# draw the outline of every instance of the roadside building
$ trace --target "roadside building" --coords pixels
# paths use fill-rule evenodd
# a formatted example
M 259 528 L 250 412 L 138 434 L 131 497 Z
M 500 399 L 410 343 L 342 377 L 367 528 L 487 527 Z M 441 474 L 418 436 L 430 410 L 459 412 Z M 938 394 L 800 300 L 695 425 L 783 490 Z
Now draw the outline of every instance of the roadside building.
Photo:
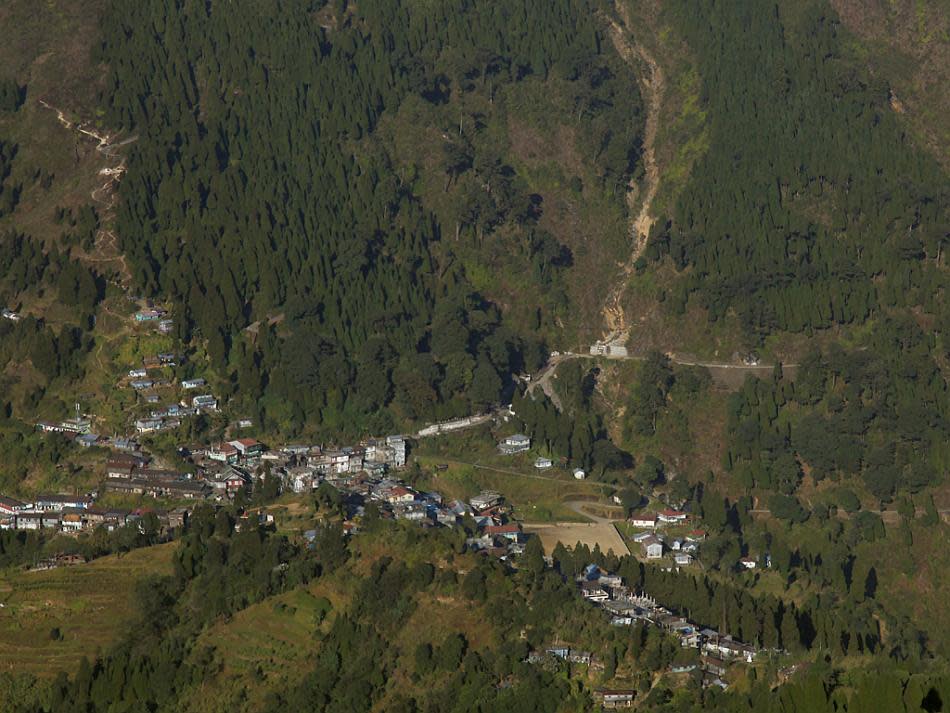
M 498 450 L 505 455 L 511 455 L 528 451 L 530 447 L 531 442 L 529 437 L 523 434 L 515 434 L 507 437 L 499 443 Z

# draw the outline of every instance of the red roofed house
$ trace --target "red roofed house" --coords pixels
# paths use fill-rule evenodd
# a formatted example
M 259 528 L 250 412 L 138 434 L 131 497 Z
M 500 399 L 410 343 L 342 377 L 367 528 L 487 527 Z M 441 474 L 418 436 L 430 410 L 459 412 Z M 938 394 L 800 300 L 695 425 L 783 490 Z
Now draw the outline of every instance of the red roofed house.
M 212 446 L 208 450 L 207 455 L 210 459 L 231 464 L 236 463 L 239 455 L 238 449 L 230 443 L 224 443 Z
M 691 542 L 696 542 L 705 540 L 707 535 L 706 531 L 701 529 L 697 529 L 691 531 L 687 534 L 686 539 Z
M 687 513 L 676 510 L 668 509 L 660 512 L 658 516 L 659 521 L 666 523 L 677 523 L 685 521 L 687 518 Z
M 403 503 L 412 503 L 415 499 L 415 495 L 413 492 L 402 486 L 396 485 L 398 486 L 393 487 L 386 499 L 392 504 Z
M 0 496 L 0 514 L 7 515 L 13 515 L 22 510 L 27 509 L 27 504 L 11 498 L 3 496 Z
M 502 525 L 489 525 L 484 528 L 484 534 L 491 537 L 500 536 L 505 538 L 513 542 L 519 542 L 522 534 L 520 526 L 514 523 Z

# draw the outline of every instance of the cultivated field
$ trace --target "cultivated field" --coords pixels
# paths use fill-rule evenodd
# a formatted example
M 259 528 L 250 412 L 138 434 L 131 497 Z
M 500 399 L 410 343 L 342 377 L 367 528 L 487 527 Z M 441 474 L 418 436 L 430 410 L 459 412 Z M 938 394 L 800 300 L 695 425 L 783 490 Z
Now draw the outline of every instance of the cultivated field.
M 524 532 L 535 534 L 540 538 L 546 554 L 550 554 L 559 541 L 566 547 L 572 547 L 579 542 L 593 549 L 595 545 L 599 545 L 602 552 L 606 553 L 611 550 L 618 556 L 629 554 L 628 548 L 614 525 L 610 523 L 540 523 L 536 524 L 524 523 Z
M 84 654 L 92 659 L 99 650 L 105 650 L 119 638 L 136 615 L 135 588 L 137 580 L 150 575 L 166 575 L 171 573 L 171 558 L 175 543 L 138 549 L 121 556 L 108 556 L 86 564 L 39 572 L 7 571 L 0 578 L 0 671 L 51 676 L 62 670 L 73 671 Z M 50 634 L 58 628 L 60 636 Z

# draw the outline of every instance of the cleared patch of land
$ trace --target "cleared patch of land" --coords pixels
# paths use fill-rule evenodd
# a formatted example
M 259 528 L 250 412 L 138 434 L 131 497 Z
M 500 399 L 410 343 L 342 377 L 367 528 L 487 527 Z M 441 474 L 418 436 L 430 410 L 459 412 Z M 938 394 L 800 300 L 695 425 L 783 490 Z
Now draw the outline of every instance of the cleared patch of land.
M 575 480 L 565 469 L 555 468 L 539 471 L 532 466 L 535 455 L 524 454 L 510 459 L 502 466 L 494 465 L 495 459 L 489 458 L 491 465 L 465 462 L 446 457 L 426 457 L 418 459 L 425 468 L 433 467 L 437 463 L 445 463 L 445 471 L 435 471 L 416 486 L 438 491 L 447 499 L 460 498 L 465 500 L 485 489 L 497 490 L 515 509 L 515 516 L 519 519 L 539 521 L 566 521 L 583 517 L 565 503 L 570 501 L 593 499 L 601 495 L 605 487 L 601 482 Z
M 550 554 L 559 541 L 566 547 L 572 547 L 578 542 L 592 549 L 598 544 L 602 552 L 606 553 L 612 550 L 616 555 L 620 556 L 629 554 L 628 548 L 614 525 L 609 523 L 524 523 L 524 532 L 537 535 L 540 539 L 546 553 Z
M 9 571 L 0 578 L 0 670 L 19 674 L 30 673 L 39 676 L 53 676 L 62 670 L 73 671 L 83 656 L 91 657 L 113 644 L 126 632 L 136 616 L 135 583 L 146 576 L 171 574 L 171 559 L 175 543 L 139 549 L 120 556 L 105 557 L 87 564 L 39 572 Z M 61 641 L 50 635 L 57 628 L 62 636 Z

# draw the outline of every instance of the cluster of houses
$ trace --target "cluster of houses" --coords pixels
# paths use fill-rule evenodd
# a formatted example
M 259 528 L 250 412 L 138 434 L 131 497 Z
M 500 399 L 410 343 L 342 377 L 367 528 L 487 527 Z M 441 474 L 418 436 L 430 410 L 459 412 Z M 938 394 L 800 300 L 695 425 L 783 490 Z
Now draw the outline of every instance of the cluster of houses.
M 639 622 L 656 627 L 679 639 L 682 648 L 697 648 L 700 653 L 700 666 L 704 675 L 704 685 L 715 685 L 726 688 L 722 678 L 731 664 L 737 662 L 752 663 L 757 653 L 754 647 L 708 628 L 703 628 L 661 606 L 652 598 L 643 593 L 635 593 L 625 584 L 619 575 L 609 573 L 594 565 L 589 565 L 577 578 L 577 586 L 583 598 L 608 613 L 611 618 L 611 624 L 617 626 L 630 626 Z M 687 667 L 674 672 L 685 672 L 696 667 Z
M 468 550 L 503 558 L 524 552 L 524 535 L 519 524 L 510 519 L 510 510 L 499 493 L 487 490 L 466 501 L 461 500 L 445 501 L 439 493 L 419 491 L 393 475 L 392 471 L 405 465 L 405 440 L 398 436 L 391 436 L 384 439 L 367 441 L 356 447 L 332 450 L 311 447 L 290 447 L 282 450 L 285 462 L 272 468 L 271 475 L 281 478 L 282 487 L 298 492 L 311 492 L 326 483 L 340 493 L 345 514 L 344 528 L 350 533 L 356 532 L 368 506 L 373 505 L 380 518 L 413 522 L 423 527 L 455 527 L 465 518 L 472 518 L 478 532 L 466 541 Z M 232 454 L 227 443 L 208 450 L 206 457 Z M 271 454 L 264 452 L 259 457 L 263 460 Z
M 183 418 L 191 417 L 203 412 L 218 411 L 218 400 L 212 395 L 198 395 L 189 400 L 184 399 L 178 403 L 169 404 L 161 408 L 150 411 L 147 417 L 139 418 L 134 421 L 135 431 L 140 434 L 146 434 L 180 427 Z
M 415 489 L 394 474 L 406 464 L 406 442 L 402 436 L 389 436 L 382 439 L 369 439 L 356 446 L 330 449 L 313 446 L 287 446 L 276 451 L 268 451 L 249 438 L 218 444 L 190 455 L 205 467 L 210 462 L 239 467 L 233 463 L 251 464 L 270 463 L 270 475 L 280 479 L 282 488 L 299 493 L 311 492 L 326 484 L 340 493 L 345 516 L 344 527 L 348 533 L 356 532 L 368 506 L 373 506 L 380 518 L 413 522 L 423 527 L 455 527 L 465 518 L 472 518 L 477 532 L 467 540 L 468 550 L 503 558 L 524 552 L 524 535 L 519 524 L 510 519 L 510 509 L 498 492 L 484 491 L 466 501 L 461 500 L 445 501 L 440 493 Z
M 511 519 L 510 510 L 499 493 L 495 491 L 484 491 L 471 498 L 467 504 L 471 507 L 460 514 L 471 514 L 475 521 L 478 535 L 465 540 L 468 550 L 502 559 L 523 554 L 525 545 L 525 537 L 520 524 Z
M 673 509 L 667 509 L 654 513 L 640 513 L 631 515 L 628 521 L 635 528 L 647 528 L 633 535 L 632 540 L 641 546 L 643 556 L 648 560 L 659 560 L 670 556 L 677 567 L 691 565 L 701 544 L 708 537 L 704 529 L 692 529 L 679 536 L 667 536 L 661 530 L 667 526 L 680 526 L 688 524 L 690 517 L 686 512 Z M 760 560 L 748 556 L 740 559 L 737 564 L 738 570 L 754 570 L 761 566 L 771 567 L 771 557 L 766 553 Z
M 693 529 L 678 537 L 667 537 L 661 530 L 667 526 L 682 526 L 689 522 L 689 514 L 683 511 L 672 509 L 664 509 L 657 513 L 635 513 L 627 521 L 635 528 L 647 528 L 633 535 L 632 540 L 641 546 L 644 557 L 649 560 L 659 560 L 670 554 L 676 566 L 687 566 L 691 564 L 700 545 L 706 538 L 706 532 L 701 529 Z
M 139 452 L 115 454 L 107 463 L 103 487 L 106 491 L 179 500 L 206 499 L 220 500 L 233 498 L 240 490 L 249 490 L 257 478 L 277 478 L 279 489 L 301 493 L 314 491 L 325 481 L 347 494 L 369 494 L 369 487 L 389 505 L 399 505 L 398 514 L 416 520 L 422 498 L 410 497 L 394 488 L 402 487 L 402 482 L 388 478 L 386 474 L 405 467 L 407 454 L 405 438 L 393 435 L 382 439 L 368 439 L 357 446 L 326 450 L 319 446 L 291 445 L 271 450 L 253 438 L 241 438 L 205 446 L 180 447 L 179 454 L 193 465 L 188 473 L 153 467 L 148 458 Z
M 524 552 L 523 536 L 520 525 L 509 520 L 507 509 L 497 493 L 483 493 L 466 502 L 462 500 L 444 501 L 440 493 L 419 491 L 395 478 L 372 476 L 365 472 L 355 475 L 325 477 L 324 481 L 342 493 L 346 517 L 344 528 L 349 534 L 358 531 L 357 523 L 365 516 L 367 507 L 373 504 L 380 518 L 413 522 L 425 528 L 455 527 L 466 517 L 474 518 L 477 528 L 477 535 L 465 541 L 469 550 L 482 554 L 503 558 Z
M 137 454 L 115 454 L 106 462 L 105 477 L 102 487 L 104 491 L 132 495 L 148 495 L 154 497 L 181 500 L 194 500 L 207 498 L 215 492 L 226 495 L 230 484 L 227 478 L 210 480 L 187 473 L 152 467 L 148 458 Z M 250 476 L 248 474 L 246 486 L 250 484 Z
M 218 411 L 218 399 L 210 394 L 200 394 L 150 411 L 148 415 L 134 419 L 135 431 L 140 434 L 153 433 L 180 427 L 183 418 L 194 416 L 202 412 Z M 150 404 L 159 404 L 160 398 L 155 389 L 172 385 L 171 380 L 162 376 L 153 376 L 151 372 L 162 367 L 172 367 L 178 365 L 179 357 L 173 353 L 161 353 L 143 358 L 143 366 L 131 369 L 128 373 L 128 385 L 134 390 L 142 393 L 145 401 Z M 207 381 L 203 378 L 184 379 L 180 385 L 183 390 L 192 392 L 205 386 Z
M 402 435 L 390 435 L 383 438 L 366 439 L 356 445 L 334 448 L 306 445 L 289 445 L 272 449 L 249 437 L 211 444 L 179 447 L 179 455 L 191 465 L 186 472 L 158 467 L 131 441 L 113 452 L 106 464 L 100 491 L 132 496 L 145 496 L 176 501 L 233 499 L 241 490 L 249 490 L 258 479 L 277 478 L 278 490 L 309 493 L 326 484 L 339 491 L 346 519 L 343 527 L 353 533 L 371 503 L 380 517 L 415 522 L 424 527 L 455 527 L 464 518 L 471 518 L 476 530 L 467 542 L 469 550 L 503 558 L 524 552 L 524 535 L 519 524 L 510 519 L 510 510 L 499 493 L 487 490 L 466 501 L 445 502 L 439 493 L 418 491 L 395 476 L 407 463 L 407 442 Z M 26 516 L 10 526 L 27 528 L 56 527 L 66 530 L 80 530 L 104 522 L 91 506 L 91 496 L 57 509 L 47 522 Z M 115 511 L 108 521 L 123 525 L 122 511 Z M 31 513 L 37 509 L 23 504 L 19 509 Z
M 542 663 L 546 660 L 553 660 L 582 665 L 597 669 L 603 669 L 603 662 L 595 659 L 590 652 L 577 649 L 562 645 L 549 647 L 542 651 L 531 651 L 526 659 L 528 663 L 535 664 Z M 594 701 L 604 710 L 611 710 L 629 708 L 633 708 L 637 693 L 635 689 L 599 688 L 594 691 Z
M 90 495 L 38 495 L 27 503 L 0 495 L 0 529 L 31 530 L 47 530 L 71 533 L 103 526 L 111 531 L 139 521 L 149 513 L 156 515 L 163 530 L 179 528 L 185 524 L 189 512 L 187 508 L 179 508 L 171 510 L 100 508 L 95 507 L 95 498 Z

